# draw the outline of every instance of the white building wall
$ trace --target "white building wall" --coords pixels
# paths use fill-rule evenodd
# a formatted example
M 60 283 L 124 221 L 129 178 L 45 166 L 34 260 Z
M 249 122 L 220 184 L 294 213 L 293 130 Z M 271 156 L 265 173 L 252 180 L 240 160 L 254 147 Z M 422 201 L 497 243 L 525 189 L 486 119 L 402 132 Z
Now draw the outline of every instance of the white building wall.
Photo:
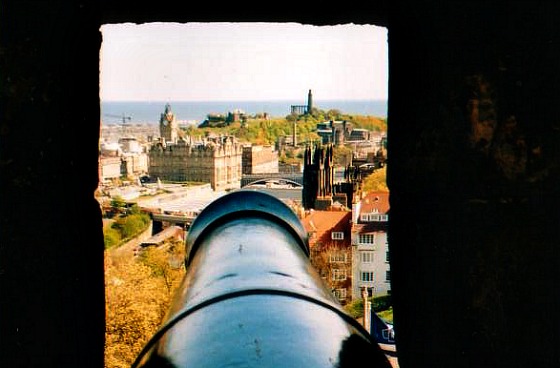
M 391 289 L 390 284 L 390 280 L 387 279 L 387 273 L 390 269 L 387 257 L 388 245 L 387 236 L 387 232 L 377 232 L 376 235 L 375 255 L 374 260 L 374 295 L 386 295 Z
M 388 247 L 387 232 L 377 231 L 379 232 L 369 233 L 374 235 L 374 244 L 369 244 L 361 243 L 359 237 L 359 233 L 352 233 L 352 298 L 356 299 L 361 297 L 361 287 L 372 288 L 374 296 L 386 295 L 391 289 L 390 280 L 387 280 L 387 272 L 391 269 L 387 257 Z M 364 281 L 363 273 L 368 273 L 368 277 Z
M 99 162 L 100 170 L 100 174 L 99 176 L 101 181 L 120 178 L 121 174 L 121 159 L 118 157 L 111 157 L 109 158 L 101 158 Z

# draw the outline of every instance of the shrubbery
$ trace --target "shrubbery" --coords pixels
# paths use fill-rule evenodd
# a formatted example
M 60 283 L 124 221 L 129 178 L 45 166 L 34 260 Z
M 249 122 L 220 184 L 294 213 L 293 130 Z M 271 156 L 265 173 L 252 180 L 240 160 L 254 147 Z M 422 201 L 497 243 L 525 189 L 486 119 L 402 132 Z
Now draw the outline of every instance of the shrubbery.
M 140 212 L 137 207 L 133 207 L 128 211 L 128 215 L 123 215 L 119 217 L 110 225 L 104 227 L 104 238 L 105 248 L 107 249 L 111 247 L 120 245 L 123 242 L 146 230 L 150 222 L 150 218 L 148 214 Z
M 109 226 L 109 227 L 104 228 L 104 241 L 105 249 L 107 249 L 117 245 L 120 244 L 120 243 L 122 239 L 121 235 L 119 231 Z
M 163 244 L 157 248 L 149 247 L 142 250 L 139 257 L 133 257 L 131 254 L 107 251 L 105 259 L 106 320 L 105 368 L 129 368 L 144 346 L 159 328 L 170 306 L 171 300 L 176 289 L 185 273 L 183 261 L 184 257 L 184 247 L 179 244 Z
M 146 229 L 148 224 L 150 220 L 148 215 L 142 214 L 133 214 L 125 216 L 119 218 L 113 223 L 112 228 L 118 231 L 122 239 L 128 239 L 132 237 Z
M 385 296 L 381 296 L 373 298 L 369 298 L 370 302 L 372 302 L 372 311 L 378 312 L 385 311 L 390 309 L 392 305 L 391 296 L 386 294 Z M 351 303 L 347 304 L 344 308 L 352 317 L 357 318 L 363 316 L 363 312 L 364 306 L 362 299 L 358 299 Z

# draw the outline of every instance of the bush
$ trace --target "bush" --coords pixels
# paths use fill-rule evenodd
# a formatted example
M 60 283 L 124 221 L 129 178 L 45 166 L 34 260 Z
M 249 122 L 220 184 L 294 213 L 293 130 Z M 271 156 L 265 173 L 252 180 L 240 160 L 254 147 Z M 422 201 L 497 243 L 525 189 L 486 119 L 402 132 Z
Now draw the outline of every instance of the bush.
M 148 215 L 142 214 L 134 214 L 118 218 L 112 226 L 112 228 L 117 230 L 120 234 L 122 239 L 127 239 L 132 237 L 136 235 L 145 230 L 150 220 Z
M 386 296 L 381 296 L 374 298 L 373 297 L 372 307 L 374 311 L 384 311 L 390 309 L 392 305 L 391 295 L 384 295 Z
M 108 227 L 104 229 L 104 243 L 105 249 L 118 245 L 121 241 L 121 236 L 119 231 L 111 227 Z
M 386 311 L 392 308 L 392 303 L 390 294 L 389 295 L 381 296 L 373 298 L 369 298 L 370 302 L 372 302 L 372 310 L 376 312 Z M 343 308 L 354 318 L 357 318 L 363 316 L 363 308 L 364 308 L 362 299 L 358 299 L 347 305 Z

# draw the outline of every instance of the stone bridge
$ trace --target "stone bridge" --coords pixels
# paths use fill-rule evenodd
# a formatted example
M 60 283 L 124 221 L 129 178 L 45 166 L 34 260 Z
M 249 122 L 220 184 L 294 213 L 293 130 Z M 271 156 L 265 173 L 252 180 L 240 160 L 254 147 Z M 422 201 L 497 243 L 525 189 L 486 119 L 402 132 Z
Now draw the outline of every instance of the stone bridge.
M 151 213 L 152 223 L 152 235 L 156 235 L 164 229 L 164 223 L 171 225 L 175 225 L 180 226 L 187 230 L 196 217 L 196 214 L 183 215 L 179 215 L 156 213 Z
M 288 183 L 303 185 L 303 173 L 265 173 L 261 174 L 243 174 L 241 181 L 241 188 L 248 186 L 248 185 L 266 181 L 274 180 L 285 181 Z

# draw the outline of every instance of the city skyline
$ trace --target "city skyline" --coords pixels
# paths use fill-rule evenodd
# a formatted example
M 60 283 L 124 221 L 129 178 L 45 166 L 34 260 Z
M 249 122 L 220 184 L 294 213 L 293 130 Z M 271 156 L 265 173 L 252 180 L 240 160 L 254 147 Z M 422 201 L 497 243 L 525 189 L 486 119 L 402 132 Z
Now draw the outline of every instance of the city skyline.
M 201 101 L 286 100 L 297 98 L 311 89 L 316 100 L 386 100 L 388 79 L 387 28 L 370 25 L 354 25 L 318 26 L 290 23 L 140 23 L 104 24 L 100 29 L 103 38 L 100 53 L 100 97 L 102 101 Z

